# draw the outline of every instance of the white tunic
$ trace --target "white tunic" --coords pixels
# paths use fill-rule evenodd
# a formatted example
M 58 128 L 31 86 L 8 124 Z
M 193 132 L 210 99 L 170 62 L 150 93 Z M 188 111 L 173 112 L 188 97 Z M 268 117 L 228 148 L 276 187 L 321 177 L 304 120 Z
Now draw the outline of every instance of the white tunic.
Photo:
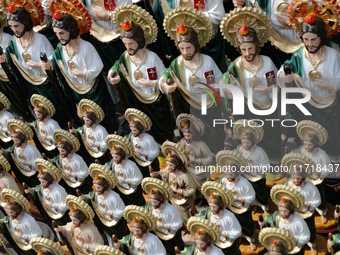
M 221 236 L 220 240 L 223 242 L 230 241 L 231 243 L 242 235 L 242 228 L 239 222 L 233 213 L 225 209 L 223 209 L 223 213 L 222 217 L 218 219 L 214 217 L 214 216 L 211 212 L 211 215 L 209 219 L 213 224 L 218 224 L 221 228 L 221 233 L 223 234 L 227 234 L 227 241 L 224 236 Z
M 16 191 L 20 194 L 21 194 L 21 191 L 15 180 L 13 176 L 8 173 L 4 170 L 4 175 L 0 177 L 0 191 L 1 191 L 6 188 L 6 189 L 10 189 Z
M 107 148 L 105 140 L 108 134 L 107 130 L 102 126 L 98 124 L 94 130 L 93 131 L 89 131 L 91 130 L 85 126 L 84 125 L 85 131 L 85 136 L 87 141 L 89 140 L 89 136 L 94 138 L 95 139 L 93 141 L 95 145 L 99 144 L 99 151 L 103 152 L 103 151 L 107 150 Z M 91 146 L 94 150 L 98 151 L 98 148 L 94 146 L 91 145 Z
M 16 146 L 14 152 L 15 158 L 19 161 L 23 161 L 30 164 L 30 166 L 23 165 L 21 164 L 24 169 L 28 171 L 36 171 L 36 169 L 34 165 L 35 160 L 39 158 L 43 159 L 42 158 L 42 156 L 38 149 L 33 145 L 29 143 L 27 143 L 26 146 L 23 151 L 17 147 Z M 22 159 L 22 155 L 25 159 L 25 160 Z
M 87 8 L 92 19 L 100 26 L 106 29 L 110 32 L 113 32 L 118 29 L 117 28 L 114 22 L 111 21 L 113 20 L 109 20 L 107 21 L 97 17 L 92 11 L 93 4 L 91 3 L 94 1 L 89 0 L 85 0 Z M 132 0 L 114 0 L 116 7 L 116 8 L 121 5 L 124 4 L 131 4 L 133 3 Z M 101 2 L 102 6 L 104 6 L 104 1 L 102 0 L 98 1 L 95 2 Z M 104 8 L 101 9 L 105 10 Z M 93 5 L 96 6 L 98 5 Z
M 281 216 L 280 218 L 277 227 L 281 229 L 288 229 L 293 236 L 297 238 L 297 247 L 301 247 L 309 241 L 310 237 L 310 232 L 307 224 L 303 218 L 298 215 L 294 213 L 293 215 L 293 219 L 290 223 L 286 223 L 282 220 Z
M 81 181 L 85 179 L 89 174 L 88 171 L 88 167 L 82 157 L 77 154 L 73 153 L 70 159 L 62 158 L 62 166 L 64 174 L 65 172 L 65 166 L 67 166 L 70 168 L 72 176 L 69 176 L 72 182 Z M 76 174 L 76 179 L 74 178 L 74 174 Z
M 255 145 L 254 146 L 254 151 L 248 151 L 242 148 L 242 145 L 239 149 L 239 151 L 244 158 L 251 161 L 252 162 L 248 165 L 254 167 L 254 170 L 252 167 L 252 172 L 247 172 L 248 174 L 252 174 L 259 177 L 264 177 L 264 171 L 269 170 L 270 162 L 268 157 L 266 153 L 262 148 Z
M 144 155 L 137 154 L 136 152 L 136 154 L 141 160 L 146 161 L 151 161 L 156 158 L 159 154 L 159 146 L 152 136 L 146 133 L 145 132 L 142 138 L 142 139 L 137 138 L 132 135 L 132 143 L 134 147 L 135 151 L 137 143 L 141 148 L 141 153 Z M 147 158 L 144 156 L 146 152 L 147 156 Z
M 313 155 L 305 150 L 306 149 L 302 148 L 301 153 L 309 158 L 311 158 L 315 165 L 314 172 L 313 170 L 310 177 L 315 179 L 320 178 L 325 178 L 329 173 L 331 162 L 331 161 L 328 155 L 323 149 L 319 148 L 317 148 L 317 150 L 316 154 Z
M 254 202 L 255 198 L 255 191 L 253 187 L 247 179 L 241 176 L 240 175 L 239 180 L 236 185 L 233 183 L 226 181 L 226 183 L 225 185 L 227 189 L 233 191 L 233 190 L 237 192 L 237 198 L 239 199 L 244 198 L 244 206 L 247 206 Z M 242 203 L 240 202 L 234 202 L 234 204 L 240 207 L 242 207 Z
M 104 208 L 100 206 L 102 205 L 100 204 L 104 204 L 106 213 L 112 216 L 112 218 L 107 218 L 109 219 L 118 220 L 122 218 L 125 207 L 125 205 L 121 198 L 117 193 L 112 190 L 110 190 L 108 196 L 104 199 L 100 198 L 102 197 L 96 194 L 96 202 L 97 208 Z
M 76 83 L 83 85 L 93 83 L 96 78 L 101 72 L 103 68 L 103 63 L 99 55 L 93 45 L 90 43 L 78 38 L 79 44 L 79 50 L 76 55 L 71 57 L 71 61 L 76 65 L 76 69 L 80 71 L 86 71 L 87 75 L 87 79 L 86 80 L 86 76 L 77 77 L 72 73 L 67 64 L 65 66 L 67 71 Z M 70 59 L 66 51 L 65 47 L 63 47 L 62 54 L 63 62 L 67 63 Z
M 6 47 L 8 43 L 10 43 L 12 36 L 9 34 L 2 31 L 0 31 L 0 35 L 2 38 L 0 40 L 0 45 L 3 49 L 4 48 Z
M 143 243 L 138 242 L 136 238 L 135 237 L 133 247 L 133 251 L 135 254 L 139 254 L 138 251 L 139 246 L 145 250 L 145 252 L 144 254 L 153 255 L 166 255 L 166 251 L 162 243 L 156 235 L 150 233 L 146 233 L 147 236 L 145 242 Z
M 10 132 L 7 128 L 7 124 L 8 120 L 13 119 L 15 119 L 14 115 L 8 111 L 4 109 L 4 110 L 0 112 L 0 128 L 3 130 L 0 130 L 1 134 L 5 136 L 10 136 Z
M 19 230 L 22 237 L 26 238 L 27 236 L 28 241 L 27 243 L 24 239 L 20 239 L 25 243 L 28 244 L 33 237 L 41 237 L 43 233 L 41 229 L 35 219 L 31 216 L 26 213 L 24 213 L 24 215 L 22 219 L 18 224 L 14 222 L 16 221 L 10 220 L 10 231 L 14 233 L 16 232 L 15 229 Z
M 153 208 L 152 210 L 152 214 L 157 218 L 161 218 L 162 220 L 162 224 L 165 226 L 169 225 L 170 227 L 170 233 L 167 228 L 162 228 L 155 226 L 163 232 L 167 234 L 173 234 L 177 232 L 183 225 L 183 221 L 179 213 L 175 208 L 175 207 L 167 202 L 165 202 L 165 206 L 163 210 L 161 211 L 158 210 Z
M 324 45 L 326 52 L 326 57 L 325 61 L 319 64 L 316 70 L 323 75 L 321 80 L 330 83 L 336 82 L 335 83 L 334 93 L 340 89 L 340 56 L 339 52 L 334 49 Z M 302 66 L 301 70 L 303 70 L 301 79 L 302 78 L 307 88 L 318 98 L 326 98 L 330 96 L 328 89 L 322 89 L 318 88 L 315 84 L 309 77 L 309 72 L 314 69 L 310 61 L 305 57 L 306 48 L 302 52 Z M 283 73 L 283 67 L 282 65 L 278 73 Z M 294 54 L 298 54 L 296 51 Z
M 54 144 L 55 146 L 56 144 L 56 142 L 53 137 L 53 133 L 55 129 L 61 129 L 58 123 L 54 120 L 50 118 L 49 118 L 46 124 L 43 122 L 39 121 L 39 123 L 37 120 L 37 125 L 39 134 L 42 134 L 40 133 L 44 132 L 47 139 L 44 139 L 43 137 L 44 142 L 50 145 Z M 52 143 L 50 142 L 52 139 Z
M 40 52 L 44 52 L 48 56 L 50 56 L 53 51 L 53 48 L 51 44 L 47 38 L 44 35 L 34 32 L 33 31 L 34 37 L 32 44 L 27 47 L 27 49 L 24 49 L 18 41 L 20 39 L 16 38 L 15 43 L 19 58 L 18 59 L 21 64 L 22 65 L 31 73 L 37 75 L 43 75 L 41 68 L 35 68 L 33 69 L 27 65 L 25 61 L 23 60 L 22 53 L 25 52 L 29 54 L 34 62 L 39 63 L 40 63 Z
M 134 189 L 142 182 L 143 176 L 140 170 L 136 164 L 136 163 L 128 159 L 124 160 L 118 165 L 114 163 L 114 173 L 117 178 L 119 183 L 124 187 L 127 189 Z M 124 182 L 119 181 L 118 176 L 123 174 L 125 182 L 129 182 L 129 184 Z
M 321 197 L 319 192 L 315 185 L 310 182 L 306 180 L 305 181 L 305 185 L 302 189 L 294 184 L 292 180 L 290 180 L 288 184 L 288 185 L 292 187 L 298 191 L 302 194 L 305 200 L 305 204 L 307 201 L 310 205 L 309 211 L 307 207 L 308 206 L 304 206 L 302 210 L 303 211 L 308 211 L 313 212 L 321 203 Z
M 152 68 L 156 68 L 156 74 L 150 74 L 152 79 L 152 75 L 154 75 L 154 80 L 155 80 L 159 80 L 161 76 L 164 72 L 165 68 L 163 63 L 156 53 L 153 52 L 145 49 L 145 50 L 147 54 L 147 59 L 145 63 L 138 69 L 143 75 L 143 79 L 149 80 L 149 77 L 147 69 Z M 134 77 L 134 73 L 137 69 L 138 65 L 132 62 L 130 56 L 128 56 L 128 52 L 124 52 L 126 59 L 127 57 L 128 69 L 129 75 L 133 83 L 137 87 L 143 92 L 147 94 L 153 94 L 156 92 L 153 87 L 142 87 Z M 113 72 L 113 70 L 110 70 L 109 74 Z M 156 90 L 157 88 L 159 86 L 156 86 Z M 157 79 L 156 79 L 156 75 L 157 75 Z M 153 69 L 152 72 L 154 72 Z
M 206 83 L 205 73 L 211 71 L 213 71 L 214 78 L 215 80 L 215 84 L 218 84 L 221 78 L 222 78 L 222 74 L 220 70 L 214 61 L 210 56 L 203 54 L 199 54 L 201 55 L 203 59 L 203 63 L 201 67 L 195 72 L 195 76 L 197 76 L 202 83 Z M 190 94 L 200 98 L 202 93 L 206 93 L 204 92 L 203 92 L 199 89 L 194 87 L 189 84 L 189 80 L 190 76 L 192 76 L 194 72 L 189 69 L 187 69 L 184 64 L 178 68 L 180 68 L 183 72 L 184 80 L 180 80 L 184 87 L 192 93 Z M 175 60 L 178 61 L 184 62 L 185 60 L 184 59 L 181 61 L 182 57 L 183 56 L 180 56 Z M 162 76 L 161 80 L 167 79 L 166 78 L 166 77 Z
M 46 199 L 50 199 L 51 207 L 59 213 L 62 213 L 69 209 L 68 208 L 66 205 L 65 200 L 65 199 L 68 194 L 66 192 L 65 188 L 56 183 L 52 183 L 48 189 L 42 189 L 42 197 L 45 202 L 48 200 Z

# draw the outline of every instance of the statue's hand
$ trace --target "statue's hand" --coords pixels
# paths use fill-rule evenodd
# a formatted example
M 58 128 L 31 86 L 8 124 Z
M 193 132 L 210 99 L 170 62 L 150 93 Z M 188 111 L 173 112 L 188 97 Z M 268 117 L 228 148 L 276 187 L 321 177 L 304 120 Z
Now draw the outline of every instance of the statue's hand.
M 74 69 L 70 71 L 77 77 L 83 77 L 87 74 L 86 73 L 85 71 L 76 70 L 78 69 Z
M 320 89 L 322 89 L 329 90 L 333 88 L 333 84 L 329 82 L 326 82 L 321 80 L 317 80 L 313 82 L 315 83 L 314 84 Z
M 165 82 L 162 82 L 162 85 L 163 91 L 166 95 L 167 94 L 171 93 L 175 91 L 177 87 L 177 84 L 175 83 L 171 83 L 173 84 L 169 85 Z
M 44 62 L 46 61 L 40 61 L 41 68 L 44 70 L 50 70 L 52 67 L 52 65 L 50 61 Z
M 104 9 L 100 7 L 96 6 L 92 6 L 91 10 L 98 18 L 108 21 L 109 19 L 109 15 L 108 11 L 107 11 Z
M 280 73 L 279 76 L 280 80 L 281 80 L 285 83 L 291 83 L 293 81 L 294 77 L 294 73 L 293 73 L 286 75 L 285 75 L 284 71 L 283 73 Z
M 277 20 L 284 26 L 289 26 L 289 22 L 286 14 L 284 13 L 276 15 Z
M 1 55 L 0 56 L 0 63 L 2 63 L 6 62 L 6 56 L 7 55 L 3 54 Z
M 118 239 L 115 235 L 112 235 L 112 239 L 114 244 L 114 246 L 116 249 L 120 249 L 120 243 Z
M 114 76 L 113 77 L 111 73 L 110 75 L 107 76 L 107 78 L 110 84 L 114 84 L 112 85 L 119 83 L 121 79 L 119 75 L 118 74 Z
M 25 63 L 31 68 L 34 69 L 36 69 L 41 67 L 41 64 L 37 62 L 31 60 Z
M 138 83 L 143 87 L 153 87 L 153 83 L 152 81 L 148 79 L 140 78 L 139 80 L 138 78 Z

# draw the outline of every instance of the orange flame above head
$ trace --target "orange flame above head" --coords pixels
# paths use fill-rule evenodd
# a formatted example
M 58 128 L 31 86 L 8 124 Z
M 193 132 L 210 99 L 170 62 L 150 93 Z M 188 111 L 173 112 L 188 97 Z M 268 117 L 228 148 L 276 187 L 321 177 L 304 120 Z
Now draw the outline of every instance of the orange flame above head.
M 216 198 L 215 197 L 215 196 L 212 192 L 210 195 L 211 200 L 212 199 Z
M 170 152 L 168 154 L 168 158 L 171 158 L 172 156 Z
M 12 134 L 15 134 L 16 133 L 15 129 L 12 129 Z
M 184 128 L 187 129 L 189 128 L 189 123 L 185 123 L 185 124 Z
M 62 140 L 60 138 L 58 141 L 58 144 L 61 144 L 62 142 Z
M 185 35 L 187 33 L 187 29 L 182 23 L 177 29 L 177 33 L 181 35 Z
M 135 216 L 133 219 L 133 223 L 137 223 L 137 218 Z
M 238 30 L 240 31 L 238 31 L 240 35 L 246 36 L 249 32 L 249 29 L 244 25 Z
M 116 146 L 114 144 L 112 147 L 112 150 L 116 150 Z
M 43 175 L 43 170 L 41 168 L 39 171 L 40 176 L 42 173 Z
M 132 125 L 135 121 L 132 117 L 131 122 Z
M 196 234 L 199 235 L 201 235 L 201 231 L 199 230 L 197 230 Z
M 99 176 L 97 175 L 95 175 L 95 180 L 98 180 L 99 178 Z
M 75 210 L 75 206 L 72 206 L 70 209 L 71 212 L 74 212 Z
M 306 137 L 310 137 L 310 132 L 307 132 L 306 135 Z
M 40 107 L 39 106 L 36 102 L 35 107 L 36 108 Z
M 297 165 L 294 165 L 293 168 L 295 171 L 299 168 L 298 167 Z
M 230 162 L 226 162 L 226 166 L 229 167 L 230 166 Z
M 7 205 L 10 205 L 11 203 L 10 199 L 9 201 L 8 199 L 6 202 Z
M 150 191 L 151 196 L 152 195 L 154 194 L 154 190 L 152 188 Z
M 15 5 L 13 1 L 7 8 L 7 11 L 10 13 L 15 13 L 17 10 Z
M 317 20 L 315 15 L 313 14 L 309 14 L 311 15 L 306 16 L 304 20 L 307 24 L 311 25 L 315 23 L 316 21 Z
M 43 251 L 42 250 L 38 250 L 38 255 L 42 255 L 43 253 Z
M 276 241 L 273 241 L 272 243 L 272 247 L 276 247 L 277 245 Z
M 283 196 L 281 199 L 281 203 L 285 203 L 286 201 L 286 200 Z
M 54 18 L 52 19 L 59 20 L 63 18 L 63 16 L 60 10 L 58 10 L 54 12 L 52 17 Z
M 121 26 L 121 28 L 125 31 L 129 31 L 131 29 L 132 25 L 133 24 L 129 21 L 125 21 Z
M 247 135 L 247 131 L 245 130 L 243 133 L 243 135 Z
M 88 113 L 87 112 L 87 109 L 84 109 L 84 114 Z

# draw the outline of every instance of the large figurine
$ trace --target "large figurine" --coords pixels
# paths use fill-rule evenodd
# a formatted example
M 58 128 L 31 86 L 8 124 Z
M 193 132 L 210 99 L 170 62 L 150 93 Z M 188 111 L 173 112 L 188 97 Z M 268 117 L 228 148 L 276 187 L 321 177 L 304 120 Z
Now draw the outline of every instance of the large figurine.
M 209 38 L 206 46 L 202 46 L 202 53 L 206 54 L 213 58 L 221 70 L 225 71 L 227 67 L 225 59 L 225 42 L 220 33 L 218 28 L 222 19 L 225 14 L 225 11 L 222 0 L 166 0 L 168 1 L 161 0 L 152 1 L 152 9 L 158 26 L 159 34 L 159 39 L 161 47 L 159 55 L 164 56 L 162 57 L 167 66 L 178 56 L 178 52 L 169 37 L 168 39 L 163 29 L 163 22 L 167 14 L 174 9 L 182 7 L 182 9 L 186 8 L 190 8 L 192 12 L 201 13 L 203 17 L 206 17 L 207 22 L 211 23 L 213 33 Z
M 124 253 L 113 247 L 112 247 L 105 245 L 100 245 L 99 247 L 98 245 L 94 252 L 94 255 L 125 255 Z
M 52 26 L 60 42 L 57 47 L 56 51 L 52 55 L 53 68 L 57 75 L 59 83 L 63 87 L 68 103 L 69 111 L 75 111 L 75 105 L 82 99 L 88 99 L 93 101 L 99 105 L 103 110 L 105 114 L 105 118 L 101 124 L 111 133 L 116 129 L 116 121 L 114 105 L 107 88 L 102 72 L 103 64 L 97 52 L 92 44 L 81 39 L 79 35 L 83 34 L 89 31 L 91 27 L 91 17 L 83 4 L 77 0 L 72 1 L 62 0 L 54 0 L 48 2 L 48 9 L 53 17 Z M 51 63 L 47 62 L 42 66 L 46 70 L 51 69 Z
M 253 204 L 260 206 L 265 213 L 268 213 L 269 208 L 269 204 L 267 188 L 266 183 L 265 171 L 269 170 L 270 164 L 269 159 L 265 151 L 261 147 L 257 146 L 265 136 L 263 128 L 258 124 L 251 120 L 246 120 L 238 120 L 234 125 L 234 133 L 241 143 L 235 150 L 237 152 L 247 160 L 249 170 L 242 173 L 248 180 L 252 185 L 256 193 L 256 200 Z
M 149 199 L 149 203 L 144 207 L 149 211 L 156 217 L 156 225 L 153 231 L 155 232 L 160 239 L 166 249 L 168 255 L 175 255 L 174 247 L 177 246 L 181 249 L 184 249 L 184 243 L 181 236 L 181 229 L 183 225 L 183 221 L 179 213 L 174 206 L 167 202 L 173 197 L 173 193 L 169 185 L 165 182 L 155 178 L 146 177 L 142 183 L 143 190 L 147 193 Z
M 72 247 L 76 255 L 85 255 L 93 253 L 97 246 L 105 244 L 96 226 L 91 222 L 95 215 L 93 211 L 89 205 L 81 199 L 76 197 L 72 195 L 68 195 L 65 200 L 66 204 L 70 210 L 69 215 L 71 221 L 64 226 L 58 226 L 55 229 L 56 232 L 61 232 L 68 240 Z
M 199 119 L 193 115 L 183 113 L 178 116 L 176 120 L 176 124 L 179 130 L 183 133 L 183 137 L 179 143 L 180 148 L 185 152 L 190 161 L 190 172 L 195 182 L 197 191 L 200 191 L 202 184 L 210 178 L 210 171 L 207 169 L 210 163 L 212 163 L 213 157 L 212 153 L 209 148 L 204 141 L 200 140 L 205 131 L 205 126 L 203 122 Z
M 78 113 L 79 117 L 83 119 L 84 125 L 76 131 L 73 127 L 70 132 L 77 135 L 82 144 L 81 150 L 83 155 L 87 155 L 86 160 L 87 160 L 93 163 L 95 159 L 105 162 L 108 157 L 107 147 L 105 142 L 105 138 L 107 137 L 108 133 L 107 129 L 100 124 L 105 117 L 105 115 L 102 109 L 99 105 L 92 101 L 87 99 L 83 99 L 79 102 L 78 109 Z
M 19 193 L 21 193 L 21 191 L 13 176 L 7 172 L 10 172 L 11 170 L 11 166 L 7 160 L 4 156 L 0 155 L 0 192 L 4 189 L 10 189 L 15 191 Z
M 80 149 L 80 144 L 76 137 L 70 133 L 66 131 L 61 129 L 54 130 L 53 136 L 57 143 L 57 147 L 60 154 L 53 159 L 52 161 L 59 169 L 62 174 L 62 179 L 59 183 L 71 194 L 76 194 L 76 189 L 80 189 L 80 191 L 84 193 L 88 193 L 91 189 L 91 180 L 88 171 L 88 167 L 82 157 L 75 153 Z
M 33 247 L 31 248 L 37 252 L 37 255 L 63 255 L 66 253 L 65 252 L 62 247 L 58 244 L 48 239 L 40 237 L 35 237 L 31 239 L 30 244 Z
M 305 120 L 312 120 L 317 122 L 325 128 L 329 135 L 329 139 L 321 146 L 326 152 L 330 156 L 331 160 L 337 162 L 340 156 L 340 144 L 338 143 L 340 136 L 338 129 L 340 105 L 336 99 L 340 85 L 339 79 L 340 77 L 339 52 L 334 49 L 327 46 L 327 38 L 332 36 L 339 29 L 338 24 L 332 21 L 340 19 L 340 12 L 337 8 L 336 3 L 327 0 L 316 3 L 312 1 L 312 6 L 307 5 L 306 1 L 292 2 L 288 12 L 288 18 L 292 25 L 297 31 L 305 46 L 295 52 L 290 60 L 286 61 L 285 67 L 292 67 L 284 69 L 283 65 L 278 73 L 278 80 L 281 87 L 294 87 L 303 88 L 309 90 L 311 94 L 311 99 L 303 106 L 308 110 L 311 115 L 304 115 L 298 108 L 293 105 L 290 108 L 291 117 L 297 121 Z M 332 12 L 332 18 L 323 15 L 323 13 L 328 13 Z M 291 95 L 292 98 L 300 97 L 300 94 Z
M 176 249 L 176 254 L 193 255 L 198 254 L 221 255 L 225 254 L 217 247 L 213 245 L 220 240 L 220 232 L 219 227 L 208 220 L 196 217 L 192 217 L 188 220 L 187 227 L 190 232 L 194 237 L 195 243 L 191 246 L 184 249 L 186 250 L 180 252 L 177 246 Z
M 149 166 L 156 170 L 160 169 L 159 168 L 159 162 L 157 157 L 159 154 L 159 149 L 160 145 L 156 143 L 155 139 L 150 135 L 146 132 L 150 130 L 152 126 L 152 123 L 150 119 L 146 114 L 139 110 L 132 108 L 126 109 L 125 116 L 126 120 L 128 121 L 131 132 L 128 137 L 134 148 L 133 158 L 136 162 L 141 170 L 143 177 L 150 177 L 149 170 Z
M 32 123 L 33 128 L 35 132 L 37 139 L 34 140 L 40 151 L 45 151 L 49 157 L 54 157 L 57 153 L 56 144 L 57 144 L 53 137 L 53 131 L 60 128 L 59 124 L 52 118 L 56 111 L 54 105 L 46 98 L 38 94 L 34 94 L 31 98 L 31 103 L 34 108 L 34 112 L 36 117 L 36 121 Z
M 26 107 L 20 111 L 25 113 L 30 105 L 30 99 L 33 94 L 40 94 L 48 98 L 57 109 L 57 113 L 55 118 L 63 127 L 69 120 L 65 119 L 66 105 L 60 103 L 60 99 L 54 90 L 55 88 L 51 81 L 49 80 L 47 75 L 41 68 L 42 63 L 40 53 L 45 53 L 48 57 L 53 51 L 53 47 L 45 36 L 33 31 L 33 27 L 40 24 L 44 19 L 44 11 L 40 1 L 5 1 L 3 6 L 7 11 L 7 21 L 14 34 L 10 43 L 5 49 L 6 58 L 4 54 L 0 56 L 0 62 L 7 62 L 14 77 L 14 80 L 10 81 L 12 86 L 12 95 L 11 99 L 24 101 L 23 107 Z M 27 117 L 27 121 L 31 120 L 27 114 L 21 117 Z
M 240 223 L 242 228 L 242 232 L 247 240 L 250 244 L 253 251 L 257 249 L 255 242 L 255 229 L 252 217 L 251 205 L 255 200 L 255 191 L 253 187 L 248 180 L 240 175 L 241 171 L 241 167 L 247 165 L 247 164 L 244 158 L 239 156 L 239 154 L 233 151 L 220 151 L 216 156 L 217 165 L 223 167 L 226 174 L 219 180 L 227 189 L 231 191 L 234 198 L 233 203 L 230 207 L 230 210 L 235 213 L 236 217 Z
M 7 189 L 3 189 L 1 193 L 1 197 L 2 201 L 6 201 L 6 205 L 5 208 L 8 216 L 1 220 L 1 226 L 2 232 L 6 238 L 10 243 L 14 249 L 18 254 L 31 255 L 35 254 L 30 244 L 30 240 L 34 237 L 40 237 L 44 234 L 41 228 L 33 217 L 29 215 L 30 204 L 27 199 L 17 192 L 12 190 Z
M 38 185 L 32 189 L 30 188 L 25 190 L 26 194 L 30 193 L 33 195 L 34 203 L 37 208 L 47 224 L 52 228 L 52 221 L 54 220 L 60 225 L 65 225 L 69 220 L 67 213 L 68 208 L 65 203 L 65 199 L 67 196 L 66 189 L 57 183 L 62 179 L 62 175 L 58 168 L 53 165 L 49 162 L 45 160 L 41 159 L 37 159 L 34 164 L 39 171 L 37 178 L 39 179 L 41 185 Z
M 0 135 L 1 143 L 2 147 L 6 148 L 9 146 L 10 146 L 11 139 L 10 135 L 11 133 L 7 128 L 7 124 L 8 120 L 13 119 L 15 119 L 14 115 L 9 111 L 8 110 L 10 109 L 11 105 L 11 103 L 5 95 L 0 92 Z
M 119 238 L 121 238 L 129 233 L 126 220 L 123 218 L 123 214 L 125 207 L 124 203 L 119 194 L 112 190 L 117 185 L 117 179 L 113 173 L 113 172 L 104 166 L 97 164 L 91 164 L 89 168 L 89 173 L 93 179 L 93 183 L 95 190 L 86 195 L 85 199 L 87 203 L 89 203 L 96 213 L 96 217 L 94 217 L 94 221 L 95 225 L 99 228 L 99 231 L 104 233 L 109 236 L 109 240 L 113 234 Z
M 162 255 L 166 255 L 166 251 L 162 243 L 157 236 L 149 232 L 154 229 L 156 223 L 156 219 L 152 212 L 148 211 L 144 208 L 133 205 L 130 205 L 125 208 L 124 217 L 130 224 L 132 231 L 129 235 L 125 236 L 119 241 L 117 237 L 113 237 L 115 248 L 122 250 L 126 254 L 134 255 L 135 254 Z
M 306 223 L 301 216 L 295 213 L 295 212 L 300 210 L 304 205 L 304 199 L 302 195 L 296 190 L 291 187 L 283 185 L 275 185 L 271 190 L 271 197 L 274 202 L 278 206 L 278 210 L 271 215 L 265 217 L 264 221 L 259 222 L 261 228 L 265 226 L 271 226 L 282 229 L 288 229 L 290 233 L 296 238 L 297 244 L 294 248 L 289 254 L 304 254 L 304 245 L 309 241 L 310 237 L 310 232 L 308 227 Z
M 202 188 L 202 192 L 206 198 L 208 202 L 209 206 L 206 210 L 199 212 L 198 217 L 208 219 L 212 223 L 217 225 L 220 227 L 221 235 L 220 239 L 214 244 L 221 249 L 224 254 L 241 254 L 239 247 L 239 238 L 242 233 L 242 228 L 239 222 L 235 216 L 232 212 L 226 209 L 226 207 L 229 208 L 233 203 L 233 195 L 231 191 L 221 184 L 214 182 L 208 181 L 203 184 Z
M 293 153 L 289 153 L 284 156 L 282 160 L 282 166 L 285 166 L 292 170 L 289 171 L 290 178 L 287 179 L 284 184 L 289 186 L 298 191 L 304 198 L 304 205 L 298 214 L 305 220 L 309 228 L 311 235 L 308 244 L 316 253 L 316 230 L 314 218 L 314 213 L 316 209 L 321 203 L 321 198 L 320 194 L 318 190 L 313 183 L 309 182 L 306 178 L 312 170 L 311 168 L 313 164 L 311 161 L 299 154 Z
M 188 159 L 185 153 L 180 149 L 179 145 L 172 142 L 166 141 L 162 146 L 162 151 L 163 155 L 166 155 L 166 162 L 167 166 L 165 169 L 161 169 L 158 173 L 152 173 L 152 177 L 160 176 L 162 180 L 168 183 L 173 192 L 173 196 L 170 201 L 180 214 L 185 225 L 190 215 L 190 209 L 194 215 L 196 214 L 195 199 L 196 187 L 194 182 L 191 176 L 188 172 Z
M 173 140 L 173 125 L 168 101 L 164 95 L 159 90 L 158 82 L 165 69 L 164 65 L 158 55 L 153 52 L 146 49 L 146 46 L 154 41 L 157 35 L 157 27 L 151 15 L 141 8 L 135 5 L 124 5 L 117 8 L 114 13 L 114 21 L 121 31 L 121 38 L 127 50 L 121 55 L 119 59 L 111 69 L 108 76 L 108 80 L 113 84 L 120 82 L 123 95 L 120 95 L 122 101 L 125 101 L 126 107 L 139 109 L 150 117 L 153 124 L 149 133 L 155 138 L 157 142 L 162 143 L 166 140 Z M 115 70 L 119 75 L 112 76 Z M 128 21 L 127 17 L 132 17 Z
M 145 200 L 142 192 L 141 183 L 143 179 L 143 176 L 141 172 L 136 163 L 129 159 L 133 153 L 133 147 L 131 143 L 126 139 L 120 136 L 116 135 L 110 135 L 106 137 L 106 143 L 110 150 L 112 156 L 112 160 L 105 165 L 112 170 L 117 180 L 115 187 L 115 191 L 120 195 L 126 205 L 133 204 L 141 206 L 145 204 Z
M 314 165 L 314 168 L 306 178 L 315 185 L 320 193 L 321 199 L 321 204 L 315 210 L 321 215 L 323 224 L 325 224 L 329 221 L 326 217 L 327 211 L 327 200 L 326 189 L 327 187 L 325 178 L 333 171 L 333 166 L 329 157 L 325 151 L 319 147 L 324 144 L 325 144 L 328 139 L 328 133 L 324 127 L 317 123 L 309 120 L 304 120 L 299 122 L 297 126 L 297 133 L 300 138 L 303 142 L 303 146 L 301 146 L 298 150 L 299 153 L 311 159 L 314 164 L 308 166 L 311 167 Z
M 175 119 L 179 113 L 188 113 L 193 114 L 201 119 L 204 123 L 206 127 L 206 131 L 202 137 L 212 151 L 216 152 L 222 149 L 224 140 L 223 125 L 218 125 L 212 128 L 213 119 L 222 119 L 221 108 L 214 104 L 214 100 L 208 96 L 206 104 L 207 106 L 207 115 L 201 116 L 202 96 L 205 92 L 206 85 L 213 88 L 215 83 L 218 83 L 222 77 L 222 73 L 214 61 L 210 56 L 200 53 L 200 49 L 205 46 L 210 39 L 212 32 L 212 28 L 207 17 L 191 8 L 179 8 L 168 13 L 164 20 L 164 28 L 171 39 L 175 41 L 176 47 L 180 50 L 181 55 L 175 59 L 161 77 L 159 82 L 161 91 L 165 94 L 169 94 L 171 98 L 172 107 L 175 113 Z M 220 104 L 226 103 L 222 97 Z
M 272 106 L 273 91 L 276 86 L 276 80 L 277 68 L 269 57 L 260 55 L 261 48 L 269 38 L 270 34 L 270 21 L 267 14 L 256 8 L 243 7 L 245 8 L 235 10 L 226 15 L 221 24 L 221 30 L 224 36 L 241 54 L 228 68 L 228 72 L 224 74 L 220 83 L 225 84 L 231 84 L 242 90 L 245 102 L 244 113 L 241 118 L 250 119 L 277 119 L 279 113 L 277 110 L 265 116 L 255 114 L 249 110 L 248 102 L 250 96 L 252 96 L 252 107 L 258 110 L 269 110 Z M 272 125 L 265 124 L 263 127 L 265 135 L 259 145 L 265 150 L 271 161 L 278 163 L 281 160 L 280 147 L 281 140 L 280 135 L 280 124 L 277 122 Z M 226 95 L 229 99 L 233 99 L 230 91 L 226 90 Z M 243 18 L 241 23 L 239 18 L 241 14 Z
M 7 129 L 11 131 L 11 138 L 13 142 L 13 146 L 5 151 L 1 149 L 11 164 L 13 172 L 20 183 L 25 182 L 29 187 L 34 187 L 40 183 L 36 177 L 37 172 L 34 163 L 37 158 L 42 158 L 41 154 L 35 146 L 27 142 L 33 138 L 33 132 L 29 126 L 25 123 L 21 121 L 12 119 L 7 122 Z

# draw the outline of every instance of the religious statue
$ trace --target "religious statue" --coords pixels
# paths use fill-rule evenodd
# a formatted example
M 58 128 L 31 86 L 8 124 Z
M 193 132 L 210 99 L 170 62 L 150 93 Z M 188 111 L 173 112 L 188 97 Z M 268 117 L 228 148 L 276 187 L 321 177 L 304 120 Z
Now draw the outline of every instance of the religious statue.
M 13 176 L 10 174 L 9 173 L 11 170 L 11 166 L 7 160 L 3 155 L 0 155 L 0 192 L 4 189 L 10 189 L 15 191 L 19 193 L 21 193 L 21 191 Z
M 291 251 L 296 247 L 297 243 L 297 241 L 293 235 L 286 229 L 278 229 L 274 227 L 268 227 L 262 229 L 259 234 L 259 241 L 265 246 L 268 251 L 269 252 L 265 254 L 272 255 L 281 255 L 290 254 Z
M 7 128 L 7 124 L 8 120 L 13 119 L 15 119 L 15 117 L 9 110 L 11 106 L 11 103 L 5 95 L 0 92 L 0 137 L 1 141 L 0 142 L 2 146 L 3 147 L 7 149 L 10 145 L 11 139 L 10 134 L 11 134 L 9 130 Z
M 62 247 L 58 244 L 48 239 L 40 237 L 35 237 L 31 239 L 30 244 L 31 245 L 33 250 L 35 250 L 37 255 L 64 255 L 65 253 Z

